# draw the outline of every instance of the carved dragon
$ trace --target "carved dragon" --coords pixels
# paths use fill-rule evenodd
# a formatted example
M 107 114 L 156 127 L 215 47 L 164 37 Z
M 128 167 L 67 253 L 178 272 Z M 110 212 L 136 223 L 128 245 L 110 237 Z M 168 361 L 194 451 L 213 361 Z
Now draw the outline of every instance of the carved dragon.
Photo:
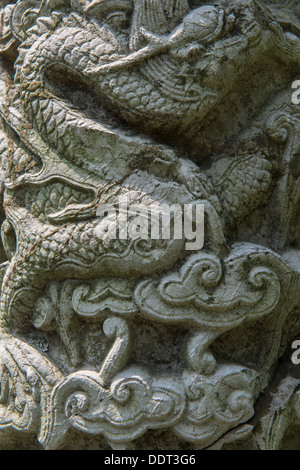
M 112 7 L 101 11 L 103 2 L 94 2 L 83 7 L 78 5 L 79 13 L 64 14 L 54 11 L 47 19 L 39 18 L 36 25 L 31 28 L 29 37 L 22 41 L 16 66 L 15 80 L 16 92 L 29 120 L 40 136 L 57 152 L 72 163 L 95 172 L 95 164 L 101 151 L 101 171 L 95 192 L 95 201 L 70 212 L 71 220 L 82 218 L 100 203 L 101 185 L 111 184 L 111 174 L 105 176 L 103 166 L 111 164 L 111 152 L 114 138 L 124 143 L 123 161 L 127 156 L 126 145 L 131 146 L 130 138 L 102 132 L 99 124 L 67 106 L 62 99 L 56 98 L 48 84 L 52 74 L 58 68 L 60 74 L 72 75 L 94 91 L 102 104 L 118 110 L 121 117 L 142 127 L 146 121 L 147 126 L 155 130 L 164 121 L 172 131 L 186 128 L 203 119 L 207 111 L 218 104 L 221 93 L 225 94 L 245 68 L 245 54 L 251 49 L 251 60 L 256 61 L 261 51 L 268 47 L 278 54 L 272 32 L 262 32 L 256 24 L 254 13 L 243 14 L 243 5 L 240 14 L 241 19 L 235 28 L 237 8 L 234 4 L 227 9 L 204 5 L 189 12 L 187 2 L 179 2 L 177 14 L 169 25 L 159 2 L 153 2 L 153 6 L 157 11 L 157 21 L 165 21 L 167 31 L 178 24 L 169 34 L 157 35 L 154 25 L 146 23 L 147 2 L 135 2 L 132 6 L 126 0 L 117 5 L 118 14 L 109 16 Z M 29 241 L 18 240 L 18 250 L 6 274 L 4 285 L 8 290 L 10 282 L 17 290 L 17 279 L 25 276 L 23 261 L 27 253 L 33 253 L 27 266 L 31 287 L 35 286 L 35 275 L 40 286 L 41 274 L 49 270 L 49 246 L 53 247 L 52 255 L 68 277 L 63 265 L 78 257 L 79 240 L 86 238 L 88 244 L 89 235 L 84 234 L 93 230 L 93 222 L 70 224 L 60 228 L 50 226 L 46 236 L 44 226 L 35 222 Z M 270 163 L 253 155 L 254 165 L 261 165 L 261 169 L 255 169 L 262 183 L 259 188 L 264 195 L 270 184 Z M 113 29 L 133 7 L 132 28 L 125 44 Z M 131 179 L 126 177 L 134 163 L 118 161 L 119 179 L 125 187 L 131 184 Z M 12 210 L 7 196 L 6 204 L 8 221 L 15 227 L 21 226 L 23 216 Z M 174 179 L 185 182 L 186 176 L 180 174 L 183 166 L 174 155 Z M 205 186 L 201 199 L 217 199 L 212 188 L 201 175 Z M 104 274 L 102 263 L 95 262 L 99 268 L 91 269 L 88 255 L 85 268 L 93 276 Z M 148 270 L 139 259 L 134 265 L 135 274 L 139 275 L 139 266 L 143 266 L 140 274 L 145 275 L 154 272 L 150 261 Z M 222 57 L 232 51 L 232 37 L 237 44 L 224 69 L 221 65 Z M 166 248 L 161 251 L 161 262 L 155 266 L 155 270 L 162 268 L 163 260 L 172 253 Z M 3 292 L 3 313 L 11 309 L 7 294 Z M 52 216 L 51 221 L 67 221 L 68 211 L 58 217 Z M 196 197 L 186 192 L 184 199 L 176 202 L 189 202 Z M 94 258 L 98 259 L 102 249 L 99 245 L 94 252 Z M 30 265 L 41 267 L 34 275 Z M 50 6 L 41 4 L 39 16 L 42 12 Z M 123 275 L 130 275 L 131 266 L 127 272 L 123 266 Z M 23 234 L 29 232 L 25 227 L 17 231 Z M 231 79 L 226 85 L 223 78 L 229 75 Z M 118 192 L 121 184 L 114 176 Z M 139 183 L 137 177 L 134 183 L 136 191 Z M 67 239 L 72 240 L 73 250 L 68 244 Z M 19 8 L 23 13 L 24 7 L 21 2 Z M 52 261 L 51 272 L 56 272 Z M 114 270 L 108 267 L 107 275 Z M 174 260 L 181 254 L 179 249 Z M 61 240 L 66 240 L 62 249 Z M 158 73 L 160 81 L 157 87 Z M 80 276 L 84 275 L 83 267 Z
M 184 254 L 184 241 L 142 241 L 98 240 L 95 230 L 99 221 L 96 217 L 97 207 L 108 202 L 115 204 L 118 196 L 126 194 L 136 203 L 151 204 L 205 202 L 207 223 L 206 246 L 223 258 L 229 274 L 233 263 L 224 235 L 262 202 L 272 190 L 274 167 L 269 147 L 261 154 L 249 150 L 228 162 L 224 175 L 218 177 L 218 161 L 208 177 L 196 164 L 184 158 L 184 143 L 188 142 L 206 119 L 234 89 L 235 85 L 247 71 L 266 54 L 296 68 L 299 61 L 300 42 L 296 35 L 285 31 L 276 20 L 270 22 L 269 12 L 258 2 L 234 1 L 213 5 L 191 6 L 186 0 L 162 2 L 158 0 L 95 0 L 91 2 L 33 1 L 20 0 L 14 8 L 9 8 L 13 26 L 2 53 L 13 56 L 18 44 L 18 54 L 10 97 L 2 102 L 1 112 L 6 125 L 2 138 L 2 165 L 6 180 L 4 202 L 6 219 L 2 226 L 3 245 L 9 260 L 4 267 L 0 309 L 2 335 L 4 339 L 15 329 L 30 326 L 36 301 L 50 281 L 95 279 L 101 276 L 138 279 L 160 275 L 179 262 L 184 265 L 182 277 L 194 262 Z M 192 293 L 187 303 L 195 303 L 196 315 L 191 307 L 176 309 L 182 300 L 164 297 L 150 280 L 137 287 L 135 303 L 146 317 L 172 323 L 184 319 L 200 328 L 216 328 L 205 309 L 218 308 L 218 301 L 210 303 L 209 296 Z M 286 264 L 268 252 L 262 251 L 261 257 L 269 264 L 265 272 L 254 272 L 251 286 L 256 289 L 272 285 L 271 294 L 254 298 L 263 308 L 256 311 L 246 294 L 243 298 L 231 296 L 229 320 L 225 314 L 222 332 L 236 326 L 247 317 L 249 308 L 254 318 L 268 314 L 276 307 L 280 297 L 280 284 L 287 287 L 283 304 L 289 292 L 285 278 L 278 280 L 269 270 Z M 190 344 L 189 367 L 198 374 L 215 370 L 214 358 L 205 350 L 218 335 L 218 331 L 205 337 L 201 332 Z M 88 89 L 96 100 L 96 114 L 72 101 L 77 95 L 68 93 L 68 84 L 77 85 L 79 94 Z M 98 376 L 71 376 L 70 383 L 83 380 L 86 389 L 98 387 L 103 393 L 106 360 Z M 145 286 L 164 308 L 164 313 L 155 311 L 141 296 Z M 184 405 L 176 402 L 175 430 L 180 435 L 187 436 L 186 424 L 177 424 Z M 57 386 L 51 399 L 53 403 L 70 386 L 67 378 L 62 386 Z M 209 278 L 205 288 L 217 287 L 219 280 Z M 17 146 L 9 140 L 15 131 L 21 140 Z M 110 440 L 115 438 L 114 429 L 103 427 Z M 159 386 L 159 379 L 147 407 L 153 403 Z M 236 304 L 246 306 L 244 317 L 236 308 Z M 143 387 L 148 388 L 146 374 L 142 370 Z M 170 148 L 174 138 L 177 151 Z M 198 358 L 204 351 L 206 355 L 203 360 Z M 222 288 L 215 295 L 222 297 Z M 200 162 L 201 150 L 196 149 Z

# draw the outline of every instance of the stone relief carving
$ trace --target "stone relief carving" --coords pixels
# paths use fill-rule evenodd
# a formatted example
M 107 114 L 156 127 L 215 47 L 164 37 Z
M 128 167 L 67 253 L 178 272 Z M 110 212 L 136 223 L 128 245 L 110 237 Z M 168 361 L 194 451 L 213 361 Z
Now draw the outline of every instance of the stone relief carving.
M 259 430 L 255 426 L 256 410 L 290 341 L 300 333 L 299 308 L 300 266 L 299 243 L 299 107 L 291 101 L 291 83 L 299 77 L 300 37 L 300 12 L 296 2 L 246 0 L 218 0 L 213 5 L 200 0 L 23 0 L 1 3 L 1 65 L 0 69 L 1 159 L 1 208 L 0 395 L 0 448 L 17 448 L 19 436 L 32 448 L 58 449 L 81 448 L 145 449 L 150 441 L 154 448 L 203 449 L 237 446 L 241 440 L 247 448 L 280 448 L 289 427 L 297 426 L 298 382 L 295 378 L 277 427 L 270 410 Z M 113 207 L 124 200 L 159 210 L 167 205 L 204 205 L 204 248 L 192 251 L 185 250 L 185 238 L 151 239 L 111 237 L 112 225 L 110 214 L 98 212 L 108 203 Z M 100 220 L 106 235 L 99 237 Z M 126 223 L 137 222 L 136 213 Z M 116 230 L 125 224 L 119 217 Z

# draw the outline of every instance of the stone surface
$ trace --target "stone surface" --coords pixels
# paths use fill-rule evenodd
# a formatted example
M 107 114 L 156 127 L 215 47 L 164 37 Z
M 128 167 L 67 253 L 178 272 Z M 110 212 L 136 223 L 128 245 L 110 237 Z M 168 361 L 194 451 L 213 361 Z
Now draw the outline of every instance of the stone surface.
M 11 4 L 1 0 L 0 83 L 1 215 L 0 390 L 0 449 L 233 449 L 300 449 L 300 370 L 292 364 L 293 344 L 300 332 L 299 299 L 300 276 L 299 187 L 300 122 L 299 107 L 292 99 L 292 84 L 300 78 L 300 9 L 297 1 L 220 0 L 211 5 L 199 0 L 21 0 Z M 187 249 L 188 233 L 181 237 L 137 237 L 142 222 L 138 211 L 115 218 L 103 209 L 120 207 L 120 202 L 160 212 L 166 208 L 189 206 L 194 229 L 193 208 L 203 207 L 204 238 L 197 249 Z M 120 234 L 125 227 L 128 236 L 112 237 L 113 232 Z

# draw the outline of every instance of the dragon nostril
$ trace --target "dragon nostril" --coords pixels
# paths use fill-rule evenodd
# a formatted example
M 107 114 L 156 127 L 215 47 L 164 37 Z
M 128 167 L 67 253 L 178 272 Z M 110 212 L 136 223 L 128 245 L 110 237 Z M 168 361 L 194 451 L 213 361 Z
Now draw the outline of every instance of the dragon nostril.
M 236 23 L 236 18 L 234 14 L 229 14 L 227 18 L 225 20 L 225 31 L 226 33 L 230 33 L 235 27 Z

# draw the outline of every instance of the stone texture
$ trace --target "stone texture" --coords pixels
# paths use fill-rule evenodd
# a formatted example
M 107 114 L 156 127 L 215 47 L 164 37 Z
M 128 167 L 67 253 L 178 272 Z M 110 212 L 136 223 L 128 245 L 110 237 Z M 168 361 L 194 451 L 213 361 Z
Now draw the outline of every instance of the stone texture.
M 199 0 L 21 0 L 13 4 L 1 1 L 0 82 L 1 216 L 0 387 L 0 449 L 172 449 L 187 450 L 208 449 L 300 449 L 299 370 L 291 361 L 293 342 L 300 333 L 299 302 L 300 267 L 299 242 L 299 105 L 292 102 L 292 83 L 300 78 L 300 11 L 297 1 L 220 0 L 211 5 Z M 113 238 L 110 215 L 102 210 L 108 204 L 114 208 L 123 199 L 158 211 L 174 205 L 204 206 L 204 247 L 191 251 L 186 249 L 186 239 Z M 137 226 L 137 212 L 129 219 L 118 219 L 117 229 Z M 105 237 L 99 237 L 99 223 L 108 228 Z

